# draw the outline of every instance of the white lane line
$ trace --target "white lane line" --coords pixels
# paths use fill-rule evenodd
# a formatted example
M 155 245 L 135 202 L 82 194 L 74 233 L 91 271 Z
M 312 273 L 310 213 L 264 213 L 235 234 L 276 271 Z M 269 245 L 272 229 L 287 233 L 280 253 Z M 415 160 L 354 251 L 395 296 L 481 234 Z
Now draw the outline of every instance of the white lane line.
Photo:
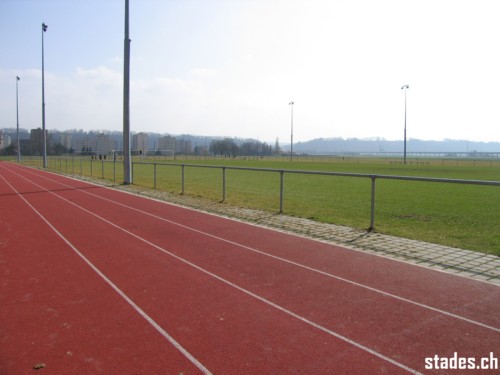
M 210 371 L 169 334 L 152 318 L 143 310 L 129 297 L 87 258 L 62 234 L 33 206 L 0 174 L 0 176 L 21 199 L 60 237 L 74 252 L 118 294 L 141 316 L 169 342 L 179 351 L 204 374 L 212 374 Z
M 254 298 L 298 320 L 341 340 L 362 350 L 413 374 L 421 374 L 420 372 L 357 342 L 349 338 L 327 328 L 289 310 L 262 297 L 223 278 L 185 259 L 155 244 L 140 236 L 135 234 L 120 226 L 59 195 L 56 193 L 46 189 L 42 186 L 33 181 L 31 181 L 24 177 L 19 175 L 19 176 L 64 201 L 99 219 L 113 227 L 139 240 L 164 253 L 197 270 L 204 273 L 225 284 L 240 291 L 245 294 Z M 37 213 L 39 212 L 33 208 Z
M 491 330 L 496 332 L 500 332 L 500 328 L 496 327 L 434 307 L 403 297 L 342 277 L 323 271 L 271 254 L 212 234 L 162 217 L 116 201 L 106 198 L 85 190 L 75 189 L 79 191 L 109 202 L 171 224 L 185 229 L 235 246 L 256 253 L 302 268 L 358 287 L 407 303 L 456 319 Z M 64 186 L 71 187 L 71 186 L 35 173 L 35 175 L 60 184 Z

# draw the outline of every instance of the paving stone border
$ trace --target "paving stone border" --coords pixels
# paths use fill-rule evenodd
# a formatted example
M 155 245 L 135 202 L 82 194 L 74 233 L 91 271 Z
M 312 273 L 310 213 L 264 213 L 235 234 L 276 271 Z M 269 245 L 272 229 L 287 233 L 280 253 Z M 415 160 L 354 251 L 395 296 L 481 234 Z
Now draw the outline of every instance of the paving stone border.
M 391 236 L 338 225 L 315 222 L 311 220 L 257 210 L 232 206 L 228 204 L 216 202 L 200 197 L 194 197 L 153 190 L 134 185 L 113 184 L 108 181 L 91 179 L 95 183 L 187 207 L 267 227 L 350 248 L 401 260 L 492 283 L 500 286 L 500 257 L 462 249 L 449 247 L 425 242 Z

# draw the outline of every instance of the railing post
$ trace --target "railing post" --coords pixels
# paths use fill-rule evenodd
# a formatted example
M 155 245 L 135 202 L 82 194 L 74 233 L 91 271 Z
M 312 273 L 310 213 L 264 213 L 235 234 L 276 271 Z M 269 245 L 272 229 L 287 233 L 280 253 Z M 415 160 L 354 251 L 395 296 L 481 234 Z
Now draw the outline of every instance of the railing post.
M 104 179 L 104 160 L 101 159 L 101 178 Z
M 374 227 L 375 217 L 375 192 L 376 180 L 376 176 L 371 176 L 371 209 L 370 222 L 370 226 L 367 231 L 372 231 L 376 228 Z
M 280 170 L 280 192 L 279 213 L 283 213 L 283 204 L 284 186 L 284 171 L 282 170 Z
M 225 201 L 226 195 L 226 167 L 222 167 L 222 198 L 221 203 Z
M 93 159 L 91 159 L 90 168 L 90 175 L 92 178 L 93 174 Z
M 181 184 L 182 188 L 181 195 L 184 195 L 185 187 L 185 167 L 183 163 L 181 166 Z
M 157 164 L 155 163 L 153 163 L 154 169 L 154 189 L 158 188 L 157 187 Z
M 116 181 L 116 157 L 114 157 L 113 164 L 113 181 Z

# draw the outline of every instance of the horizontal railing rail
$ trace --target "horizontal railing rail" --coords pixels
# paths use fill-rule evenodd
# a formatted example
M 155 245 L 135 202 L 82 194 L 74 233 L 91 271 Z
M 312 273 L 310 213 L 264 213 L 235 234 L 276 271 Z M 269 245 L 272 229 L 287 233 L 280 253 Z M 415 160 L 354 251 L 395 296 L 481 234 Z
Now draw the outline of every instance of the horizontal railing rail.
M 264 168 L 229 166 L 206 165 L 178 163 L 138 162 L 136 161 L 132 163 L 132 173 L 134 170 L 134 165 L 152 165 L 154 169 L 153 177 L 154 181 L 154 188 L 156 188 L 157 182 L 157 166 L 168 166 L 181 168 L 181 194 L 185 194 L 185 168 L 201 168 L 220 169 L 222 172 L 222 197 L 221 202 L 226 201 L 226 170 L 233 170 L 259 172 L 280 173 L 280 180 L 279 213 L 283 213 L 284 201 L 284 174 L 290 174 L 315 175 L 341 177 L 366 178 L 371 180 L 371 192 L 370 225 L 368 229 L 370 231 L 374 230 L 375 226 L 375 203 L 376 180 L 394 180 L 424 182 L 462 184 L 473 185 L 496 186 L 500 186 L 500 181 L 478 180 L 455 179 L 409 176 L 369 174 L 338 172 L 315 171 Z

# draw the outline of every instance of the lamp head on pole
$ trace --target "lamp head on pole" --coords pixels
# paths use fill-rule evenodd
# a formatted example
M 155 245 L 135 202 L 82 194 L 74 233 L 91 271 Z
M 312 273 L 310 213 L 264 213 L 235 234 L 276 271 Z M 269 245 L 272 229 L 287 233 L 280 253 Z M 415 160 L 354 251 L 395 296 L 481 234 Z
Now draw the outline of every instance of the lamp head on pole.
M 405 85 L 400 88 L 402 89 L 409 89 L 409 85 Z
M 288 104 L 290 105 L 294 105 L 294 102 L 293 101 Z
M 16 76 L 17 81 L 21 80 L 20 79 L 20 77 L 18 76 Z
M 46 32 L 48 27 L 45 23 L 42 23 L 42 28 L 43 32 Z

